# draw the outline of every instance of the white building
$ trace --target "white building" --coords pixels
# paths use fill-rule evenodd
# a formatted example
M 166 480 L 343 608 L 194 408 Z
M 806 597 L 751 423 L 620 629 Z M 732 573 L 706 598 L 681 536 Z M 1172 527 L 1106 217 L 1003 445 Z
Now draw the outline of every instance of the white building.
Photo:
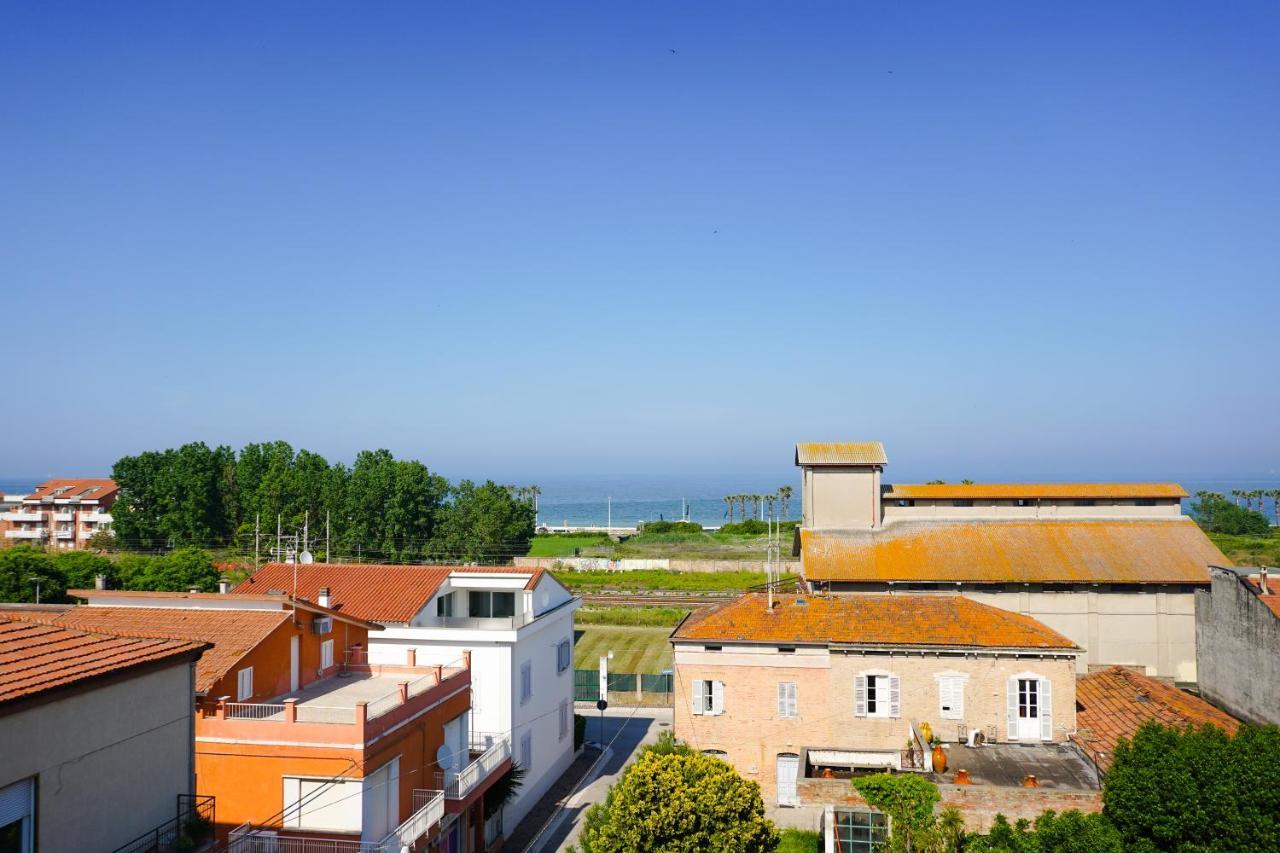
M 514 763 L 527 771 L 519 797 L 504 811 L 505 829 L 512 830 L 573 761 L 573 613 L 582 603 L 549 574 L 540 569 L 332 564 L 268 564 L 235 590 L 239 593 L 296 589 L 298 596 L 386 626 L 386 630 L 370 635 L 369 662 L 400 663 L 413 648 L 418 663 L 451 663 L 471 651 L 473 735 L 510 733 Z

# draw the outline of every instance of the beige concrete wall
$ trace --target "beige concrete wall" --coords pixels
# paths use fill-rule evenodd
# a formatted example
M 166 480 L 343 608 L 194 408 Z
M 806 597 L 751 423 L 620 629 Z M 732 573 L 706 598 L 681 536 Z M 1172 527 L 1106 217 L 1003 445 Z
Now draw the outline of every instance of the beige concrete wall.
M 177 795 L 191 793 L 193 769 L 193 685 L 191 664 L 182 663 L 0 718 L 0 787 L 28 777 L 37 776 L 37 849 L 44 851 L 113 850 L 176 816 Z
M 1138 506 L 1134 500 L 1110 501 L 1100 498 L 1093 507 L 1077 507 L 1072 500 L 1045 500 L 1034 506 L 1018 507 L 1012 501 L 980 500 L 975 499 L 972 507 L 957 507 L 952 500 L 915 500 L 912 506 L 900 507 L 897 500 L 885 498 L 883 516 L 885 525 L 904 520 L 969 520 L 992 519 L 1008 520 L 1019 519 L 1037 520 L 1142 519 L 1176 518 L 1181 515 L 1180 504 L 1176 499 L 1157 501 L 1155 506 Z
M 794 654 L 780 654 L 772 647 L 725 646 L 718 652 L 701 651 L 701 646 L 676 646 L 674 686 L 674 734 L 700 750 L 721 750 L 743 775 L 760 783 L 768 803 L 776 800 L 776 755 L 816 748 L 899 750 L 906 745 L 911 720 L 930 722 L 940 739 L 956 741 L 962 721 L 965 728 L 995 729 L 998 741 L 1007 741 L 1006 694 L 1008 677 L 1027 672 L 1051 680 L 1054 741 L 1065 741 L 1075 730 L 1075 665 L 1070 659 L 1026 659 L 986 657 L 888 656 L 800 649 Z M 901 678 L 900 716 L 894 720 L 857 717 L 854 712 L 854 676 L 864 671 L 891 672 Z M 937 674 L 960 673 L 967 675 L 963 721 L 940 719 Z M 692 681 L 697 679 L 724 681 L 724 714 L 715 717 L 692 714 Z M 777 683 L 786 681 L 797 683 L 797 719 L 779 719 L 777 712 Z
M 805 527 L 816 529 L 871 529 L 880 524 L 880 495 L 881 473 L 878 468 L 866 466 L 851 466 L 845 467 L 826 466 L 803 469 L 802 484 L 803 522 Z
M 603 570 L 623 572 L 637 570 L 654 569 L 694 573 L 745 571 L 759 572 L 764 570 L 764 560 L 721 560 L 631 559 L 609 560 L 605 558 L 541 557 L 515 557 L 514 566 L 522 568 L 539 568 L 551 570 Z M 784 572 L 799 574 L 801 567 L 800 560 L 787 560 L 780 563 Z

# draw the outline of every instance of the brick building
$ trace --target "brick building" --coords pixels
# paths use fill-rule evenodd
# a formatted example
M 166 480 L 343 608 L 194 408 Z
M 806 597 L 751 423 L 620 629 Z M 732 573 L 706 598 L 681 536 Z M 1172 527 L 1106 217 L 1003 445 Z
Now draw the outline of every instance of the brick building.
M 1090 790 L 1096 779 L 1083 760 L 1069 766 L 1055 758 L 1075 731 L 1075 659 L 1082 651 L 1075 643 L 1033 619 L 958 596 L 776 596 L 771 610 L 766 594 L 750 594 L 690 616 L 673 632 L 675 734 L 699 750 L 720 756 L 761 786 L 767 804 L 785 808 L 822 807 L 829 802 L 806 800 L 805 789 L 824 798 L 814 781 L 847 780 L 855 772 L 880 769 L 934 771 L 924 737 L 924 723 L 945 743 L 952 771 L 965 766 L 980 783 L 996 784 L 1014 768 L 1038 762 L 1062 778 L 1050 781 L 1057 787 Z M 990 745 L 979 751 L 966 745 L 981 740 Z M 1020 745 L 1006 755 L 1004 744 Z
M 6 544 L 27 544 L 64 550 L 84 547 L 95 532 L 109 529 L 112 519 L 110 512 L 118 491 L 117 485 L 110 479 L 80 479 L 52 479 L 40 484 L 32 494 L 21 496 L 5 496 L 4 507 L 0 514 L 0 527 Z

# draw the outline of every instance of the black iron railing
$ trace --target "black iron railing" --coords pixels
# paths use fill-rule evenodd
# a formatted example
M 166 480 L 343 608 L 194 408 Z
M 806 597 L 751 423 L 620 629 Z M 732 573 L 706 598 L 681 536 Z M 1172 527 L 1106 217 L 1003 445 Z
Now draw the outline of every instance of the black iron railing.
M 116 849 L 115 853 L 176 853 L 180 851 L 195 850 L 213 834 L 215 815 L 215 797 L 185 794 L 177 796 L 177 812 L 176 816 L 127 844 Z

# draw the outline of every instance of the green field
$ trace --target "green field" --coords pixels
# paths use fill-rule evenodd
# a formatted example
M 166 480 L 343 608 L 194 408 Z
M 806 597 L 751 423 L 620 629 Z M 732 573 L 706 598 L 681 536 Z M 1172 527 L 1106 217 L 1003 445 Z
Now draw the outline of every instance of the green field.
M 1280 563 L 1280 535 L 1262 536 L 1252 536 L 1209 533 L 1209 537 L 1220 550 L 1235 564 L 1245 566 L 1269 565 L 1273 566 Z
M 781 829 L 781 841 L 776 853 L 819 853 L 822 849 L 822 838 L 818 832 L 793 829 Z
M 578 629 L 574 656 L 576 669 L 598 670 L 600 656 L 613 651 L 614 657 L 610 664 L 611 671 L 622 673 L 659 673 L 672 667 L 672 653 L 668 638 L 672 630 L 670 627 L 642 627 L 591 625 L 584 625 Z
M 581 549 L 579 554 L 584 557 L 625 558 L 707 559 L 765 560 L 767 554 L 768 538 L 762 535 L 743 535 L 708 532 L 700 533 L 646 533 L 630 536 L 620 543 L 614 543 L 602 534 L 542 534 L 534 537 L 528 556 L 558 557 L 575 555 L 575 548 Z M 789 534 L 783 534 L 783 557 L 789 556 L 791 539 Z
M 627 606 L 601 607 L 587 606 L 577 611 L 574 618 L 576 625 L 598 625 L 664 627 L 673 628 L 691 611 L 682 608 L 668 607 L 639 607 Z
M 605 570 L 556 570 L 552 572 L 558 581 L 577 593 L 601 592 L 606 590 L 623 592 L 642 591 L 705 592 L 739 592 L 766 582 L 765 572 L 738 571 L 732 572 L 680 572 L 664 570 L 609 571 Z M 789 580 L 794 576 L 784 573 L 782 580 Z
M 575 555 L 575 549 L 581 549 L 583 554 L 587 556 L 587 550 L 591 548 L 607 547 L 611 544 L 608 537 L 601 534 L 547 534 L 535 536 L 531 543 L 528 557 L 566 557 Z

